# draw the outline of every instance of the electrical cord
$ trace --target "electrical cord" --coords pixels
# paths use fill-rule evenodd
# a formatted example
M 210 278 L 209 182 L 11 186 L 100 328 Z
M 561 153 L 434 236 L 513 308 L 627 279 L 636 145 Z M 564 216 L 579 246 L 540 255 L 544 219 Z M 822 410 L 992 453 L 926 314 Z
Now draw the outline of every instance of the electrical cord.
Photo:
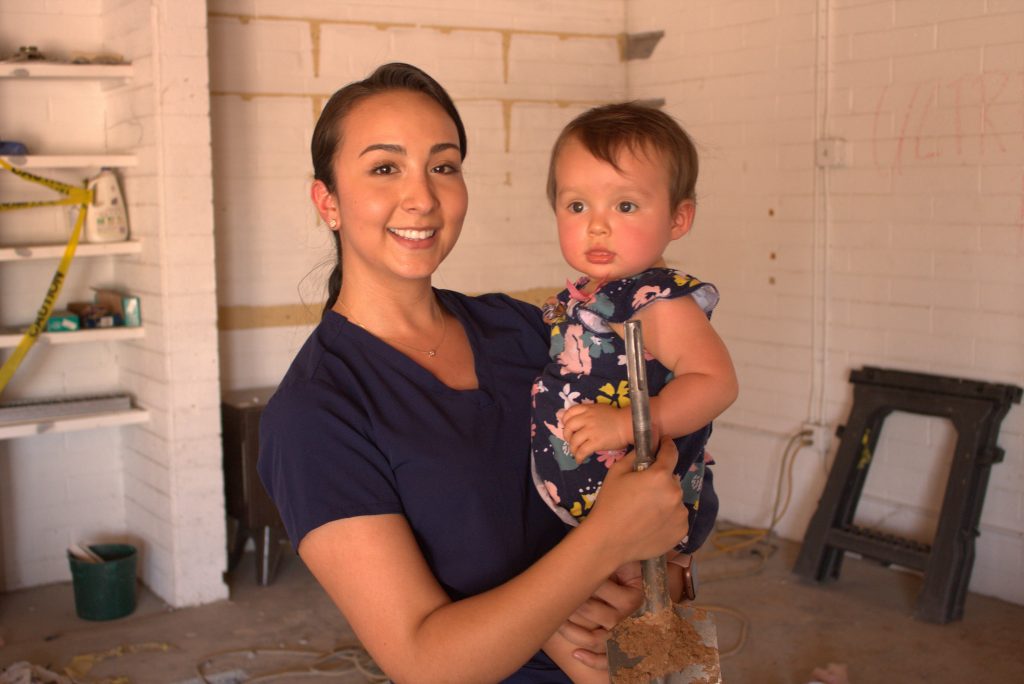
M 360 645 L 345 645 L 326 652 L 308 649 L 286 648 L 248 648 L 224 650 L 207 655 L 196 664 L 196 672 L 202 684 L 212 684 L 207 675 L 206 668 L 213 660 L 232 655 L 246 655 L 252 657 L 263 655 L 291 655 L 307 658 L 316 658 L 313 662 L 303 667 L 289 667 L 260 673 L 242 680 L 241 684 L 253 684 L 259 682 L 269 682 L 284 676 L 336 677 L 357 671 L 364 676 L 367 682 L 379 683 L 388 682 L 388 677 L 382 673 L 365 650 Z
M 792 435 L 786 445 L 780 467 L 770 521 L 766 528 L 735 528 L 717 533 L 713 542 L 717 550 L 704 556 L 703 559 L 709 559 L 728 554 L 754 545 L 771 535 L 775 526 L 784 516 L 791 502 L 793 471 L 796 455 L 800 449 L 813 443 L 808 438 L 813 434 L 808 430 L 801 430 Z M 731 545 L 723 545 L 718 542 L 719 537 L 746 537 L 747 539 Z M 782 493 L 784 478 L 786 483 L 784 502 Z
M 808 430 L 802 430 L 793 434 L 786 443 L 780 465 L 769 524 L 764 528 L 734 528 L 716 531 L 712 540 L 715 550 L 699 556 L 701 562 L 749 548 L 750 554 L 758 557 L 759 561 L 755 567 L 736 572 L 719 574 L 702 580 L 702 584 L 740 578 L 759 574 L 777 549 L 775 545 L 767 541 L 775 527 L 787 511 L 792 499 L 793 471 L 797 453 L 804 447 L 814 443 L 808 438 L 813 434 Z M 740 653 L 748 637 L 750 619 L 740 611 L 723 605 L 707 604 L 699 606 L 704 610 L 733 617 L 739 624 L 739 634 L 735 644 L 726 650 L 719 649 L 719 658 L 724 659 Z M 723 543 L 721 538 L 740 537 L 740 541 L 731 544 Z
M 770 520 L 767 528 L 734 528 L 716 531 L 713 541 L 715 551 L 701 555 L 701 560 L 708 560 L 749 548 L 751 554 L 759 558 L 758 564 L 753 568 L 734 573 L 720 574 L 702 580 L 702 584 L 755 575 L 761 572 L 777 547 L 765 541 L 785 514 L 791 502 L 793 473 L 795 458 L 800 449 L 813 443 L 808 438 L 812 432 L 804 430 L 792 435 L 786 444 L 780 466 Z M 292 667 L 261 673 L 243 680 L 244 684 L 255 684 L 259 682 L 270 682 L 281 676 L 337 676 L 357 671 L 369 682 L 380 683 L 389 681 L 361 646 L 340 646 L 332 651 L 323 652 L 306 649 L 276 648 L 253 648 L 226 650 L 206 655 L 195 667 L 201 684 L 212 684 L 207 677 L 206 667 L 215 659 L 233 655 L 247 655 L 254 657 L 263 654 L 288 655 L 316 659 L 306 667 Z M 719 649 L 719 657 L 723 659 L 736 655 L 743 649 L 747 640 L 750 626 L 750 619 L 737 609 L 715 604 L 699 604 L 702 610 L 731 617 L 739 623 L 739 634 L 735 644 L 725 650 Z M 734 544 L 723 544 L 720 538 L 739 537 L 745 538 Z M 348 664 L 342 667 L 329 666 L 332 662 L 336 665 Z
M 714 604 L 704 604 L 699 607 L 705 611 L 732 616 L 739 622 L 739 635 L 735 644 L 725 651 L 719 647 L 719 658 L 724 659 L 735 655 L 740 652 L 746 643 L 749 626 L 749 619 L 741 612 L 735 609 L 720 605 Z

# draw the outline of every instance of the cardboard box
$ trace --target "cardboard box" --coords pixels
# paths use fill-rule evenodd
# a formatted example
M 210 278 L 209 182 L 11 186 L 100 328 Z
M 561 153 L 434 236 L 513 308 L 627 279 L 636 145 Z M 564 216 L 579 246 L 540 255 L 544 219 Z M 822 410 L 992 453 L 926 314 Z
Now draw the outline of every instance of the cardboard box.
M 111 312 L 120 321 L 119 325 L 123 325 L 127 327 L 138 327 L 142 325 L 141 318 L 141 307 L 139 297 L 125 294 L 114 290 L 104 289 L 95 289 L 95 302 L 97 306 Z
M 46 328 L 46 332 L 66 332 L 79 330 L 80 326 L 80 320 L 78 315 L 70 311 L 65 310 L 63 311 L 53 311 L 47 321 Z

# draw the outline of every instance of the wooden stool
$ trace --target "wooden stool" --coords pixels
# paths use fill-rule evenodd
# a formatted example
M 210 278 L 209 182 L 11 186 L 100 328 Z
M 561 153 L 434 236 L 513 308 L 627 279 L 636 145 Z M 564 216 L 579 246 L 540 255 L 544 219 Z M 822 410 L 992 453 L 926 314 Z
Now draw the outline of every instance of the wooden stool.
M 228 572 L 232 571 L 239 561 L 248 538 L 253 537 L 256 555 L 256 575 L 259 585 L 266 586 L 272 582 L 280 556 L 280 542 L 286 535 L 279 513 L 263 486 L 256 469 L 259 449 L 259 421 L 265 404 L 276 388 L 268 387 L 228 392 L 222 398 L 223 461 L 226 510 L 234 525 L 229 544 Z

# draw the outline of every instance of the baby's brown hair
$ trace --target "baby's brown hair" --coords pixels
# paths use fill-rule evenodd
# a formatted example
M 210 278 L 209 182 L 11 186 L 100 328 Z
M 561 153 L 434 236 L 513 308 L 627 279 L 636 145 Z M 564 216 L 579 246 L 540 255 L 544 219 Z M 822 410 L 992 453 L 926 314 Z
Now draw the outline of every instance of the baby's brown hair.
M 610 164 L 617 169 L 616 156 L 624 149 L 638 156 L 662 154 L 668 166 L 670 208 L 674 210 L 683 200 L 695 200 L 695 188 L 698 172 L 698 154 L 693 141 L 675 119 L 658 109 L 634 101 L 599 106 L 580 114 L 563 129 L 552 148 L 547 181 L 547 193 L 550 204 L 554 207 L 557 193 L 555 167 L 562 148 L 569 140 L 576 139 L 595 157 Z

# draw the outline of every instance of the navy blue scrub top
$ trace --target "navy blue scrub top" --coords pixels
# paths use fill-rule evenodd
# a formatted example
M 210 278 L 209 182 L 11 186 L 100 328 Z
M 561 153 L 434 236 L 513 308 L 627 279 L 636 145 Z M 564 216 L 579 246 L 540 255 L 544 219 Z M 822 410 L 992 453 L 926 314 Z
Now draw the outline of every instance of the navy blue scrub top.
M 448 290 L 434 290 L 443 306 L 462 323 L 474 352 L 478 390 L 452 390 L 419 365 L 337 313 L 329 310 L 300 350 L 261 417 L 259 470 L 262 481 L 278 508 L 293 547 L 310 531 L 332 520 L 364 515 L 404 514 L 430 567 L 452 601 L 487 591 L 521 573 L 562 538 L 567 529 L 535 493 L 530 472 L 530 386 L 547 359 L 549 334 L 537 308 L 499 294 L 470 297 Z M 569 681 L 541 652 L 507 683 L 563 683 Z

